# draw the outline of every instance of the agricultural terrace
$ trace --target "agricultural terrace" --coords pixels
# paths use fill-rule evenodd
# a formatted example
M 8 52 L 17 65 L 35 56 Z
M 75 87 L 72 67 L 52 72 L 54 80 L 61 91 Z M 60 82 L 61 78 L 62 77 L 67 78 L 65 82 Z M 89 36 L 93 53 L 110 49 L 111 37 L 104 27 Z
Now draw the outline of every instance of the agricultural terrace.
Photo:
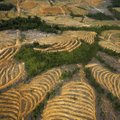
M 66 1 L 58 0 L 0 0 L 0 120 L 74 120 L 120 120 L 120 20 L 119 1 L 117 0 L 106 1 L 98 0 L 64 0 Z

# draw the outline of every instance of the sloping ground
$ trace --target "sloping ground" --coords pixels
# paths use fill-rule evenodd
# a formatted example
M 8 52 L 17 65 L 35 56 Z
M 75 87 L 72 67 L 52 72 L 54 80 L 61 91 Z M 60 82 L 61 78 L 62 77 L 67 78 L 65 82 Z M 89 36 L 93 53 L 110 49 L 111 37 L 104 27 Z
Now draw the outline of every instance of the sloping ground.
M 7 20 L 13 18 L 15 18 L 17 16 L 16 12 L 15 12 L 12 10 L 8 11 L 0 11 L 0 20 Z
M 16 30 L 7 30 L 3 31 L 0 31 L 0 49 L 2 49 L 6 47 L 15 45 L 16 41 L 16 39 L 20 39 L 22 45 L 24 44 L 28 44 L 26 43 L 31 44 L 29 43 L 33 44 L 32 43 L 40 40 L 47 37 L 53 36 L 54 34 L 45 33 L 40 31 L 35 30 L 21 31 L 18 35 L 18 31 Z
M 69 16 L 45 16 L 47 17 L 43 17 L 41 18 L 49 24 L 53 24 L 66 27 L 70 26 L 81 27 L 89 27 L 92 25 L 88 23 L 83 23 L 81 22 L 82 18 L 80 18 L 76 20 L 76 19 Z
M 81 43 L 79 40 L 69 40 L 71 41 L 66 41 L 58 42 L 54 44 L 49 47 L 45 48 L 34 48 L 35 51 L 48 52 L 63 52 L 64 51 L 71 52 L 79 47 L 80 47 Z
M 120 31 L 118 30 L 106 30 L 108 31 L 104 31 L 101 33 L 101 37 L 103 40 L 107 40 L 108 39 L 112 41 L 112 42 L 119 41 L 120 41 Z
M 20 106 L 20 99 L 21 97 L 19 92 L 11 89 L 11 90 L 8 91 L 1 94 L 0 95 L 0 119 L 3 120 L 18 120 L 21 119 L 17 116 L 19 116 Z
M 95 91 L 97 92 L 96 96 L 98 96 L 97 99 L 97 119 L 100 120 L 104 119 L 107 120 L 119 120 L 120 118 L 119 113 L 119 109 L 118 112 L 115 108 L 116 105 L 116 108 L 119 108 L 119 97 L 120 93 L 119 92 L 120 86 L 119 82 L 120 78 L 120 75 L 118 71 L 117 73 L 112 69 L 111 71 L 111 67 L 114 67 L 110 64 L 115 64 L 116 65 L 115 61 L 116 62 L 115 58 L 112 58 L 110 59 L 111 56 L 108 55 L 104 53 L 100 52 L 98 53 L 102 55 L 101 57 L 102 57 L 101 59 L 105 61 L 106 62 L 104 62 L 99 59 L 101 61 L 99 62 L 98 60 L 94 59 L 88 64 L 85 67 L 89 69 L 90 69 L 92 77 L 91 80 L 95 81 L 95 83 L 97 83 L 103 88 L 106 90 L 104 92 L 103 89 L 100 93 L 99 88 Z M 94 88 L 96 89 L 98 87 L 95 84 Z M 114 62 L 113 63 L 109 64 L 110 62 Z M 108 58 L 109 59 L 111 60 L 109 62 Z M 120 64 L 118 63 L 117 63 L 118 65 Z M 102 91 L 102 95 L 101 93 Z
M 79 17 L 75 18 L 76 17 L 73 18 L 69 16 L 45 16 L 47 17 L 43 17 L 41 18 L 49 24 L 53 24 L 65 27 L 71 26 L 74 27 L 90 27 L 105 26 L 103 25 L 109 26 L 113 26 L 111 25 L 116 26 L 120 26 L 120 21 L 117 21 L 115 22 L 111 20 L 110 21 L 108 20 L 102 20 L 104 21 L 96 20 L 87 18 L 86 17 L 82 23 L 82 19 L 84 19 L 80 17 L 78 18 Z M 93 23 L 94 21 L 94 25 Z
M 8 31 L 0 31 L 0 49 L 2 49 L 8 46 L 14 45 L 15 43 L 15 39 L 16 33 L 11 31 L 12 32 Z
M 117 116 L 113 108 L 111 103 L 105 98 L 102 98 L 102 103 L 100 109 L 101 107 L 101 109 L 104 113 L 104 119 L 107 120 L 119 120 L 119 118 L 117 118 Z
M 44 73 L 33 78 L 29 83 L 25 83 L 18 85 L 18 87 L 10 89 L 7 91 L 1 93 L 0 96 L 0 119 L 3 120 L 16 120 L 23 119 L 37 107 L 45 98 L 47 94 L 48 93 L 54 89 L 56 85 L 57 85 L 62 82 L 61 77 L 62 75 L 66 70 L 69 71 L 69 65 L 68 68 L 64 69 L 62 67 L 58 68 L 54 68 L 45 72 Z M 78 66 L 74 66 L 73 71 L 75 67 L 77 67 Z M 71 72 L 71 69 L 70 70 Z
M 116 72 L 120 73 L 120 63 L 118 59 L 119 58 L 116 58 L 107 54 L 107 53 L 102 52 L 98 52 L 97 55 L 99 58 L 100 56 L 100 60 L 101 59 L 108 65 L 113 68 Z
M 16 41 L 16 44 L 11 46 L 8 46 L 4 48 L 1 50 L 0 51 L 0 64 L 4 63 L 4 62 L 9 60 L 14 57 L 14 56 L 19 50 L 21 46 L 22 45 L 18 42 L 20 41 Z
M 21 10 L 22 8 L 24 12 L 23 13 L 25 12 L 26 15 L 38 15 L 36 16 L 45 15 L 64 15 L 72 13 L 74 14 L 81 15 L 87 14 L 88 11 L 84 9 L 83 9 L 84 8 L 87 6 L 96 6 L 102 3 L 102 0 L 84 0 L 86 1 L 78 0 L 73 0 L 69 1 L 67 0 L 63 2 L 64 1 L 59 1 L 59 0 L 54 2 L 44 1 L 30 0 L 26 0 L 22 2 L 21 1 L 20 7 L 21 5 Z M 16 5 L 16 1 L 12 0 L 14 1 L 9 1 L 9 0 L 7 1 L 15 5 Z M 82 8 L 81 9 L 79 6 L 84 7 Z
M 21 117 L 26 116 L 35 109 L 36 106 L 42 102 L 45 98 L 48 92 L 50 92 L 59 82 L 60 84 L 60 78 L 62 73 L 61 69 L 57 68 L 59 69 L 54 69 L 50 70 L 43 74 L 35 77 L 36 78 L 33 78 L 31 82 L 27 84 L 22 85 L 18 90 L 19 90 L 22 96 L 22 100 L 24 104 L 22 104 Z
M 13 60 L 8 60 L 10 61 L 4 62 L 4 63 L 0 65 L 0 90 L 2 90 L 10 86 L 15 84 L 16 82 L 21 81 L 25 78 L 25 73 L 26 75 L 24 63 L 17 63 L 17 62 Z
M 24 39 L 22 43 L 23 44 L 28 44 L 26 43 L 31 44 L 29 43 L 33 44 L 34 42 L 41 41 L 41 40 L 46 38 L 49 37 L 56 35 L 53 33 L 54 34 L 50 33 L 47 33 L 35 30 L 29 30 L 27 31 L 22 31 L 22 33 L 24 37 L 23 39 Z
M 26 0 L 21 3 L 21 8 L 27 10 L 29 10 L 35 8 L 37 5 L 38 7 L 39 2 L 38 2 L 34 0 Z
M 120 12 L 120 7 L 113 7 L 112 9 L 118 12 L 119 14 Z
M 88 10 L 84 8 L 84 6 L 81 5 L 79 6 L 79 4 L 67 4 L 65 7 L 66 7 L 67 10 L 69 11 L 69 14 L 73 14 L 74 15 L 80 16 L 81 15 L 82 16 L 82 15 L 86 15 L 88 13 Z M 83 8 L 82 7 L 83 7 Z
M 44 1 L 30 0 L 27 0 L 23 1 L 21 5 L 23 7 L 21 8 L 28 9 L 32 9 L 36 7 L 37 6 L 39 6 L 43 8 L 50 7 L 51 6 L 51 2 L 53 5 L 54 6 L 58 6 L 58 7 L 62 5 L 63 6 L 68 7 L 66 6 L 72 5 L 72 7 L 74 6 L 78 6 L 76 7 L 80 6 L 85 7 L 86 5 L 91 6 L 96 6 L 102 3 L 104 1 L 100 0 L 91 0 L 93 1 L 89 0 L 83 0 L 85 1 L 81 0 L 70 0 L 62 1 L 58 0 L 54 2 L 52 2 L 46 1 L 48 0 Z
M 4 46 L 6 47 L 2 46 L 3 47 L 5 47 L 1 49 L 0 52 L 0 90 L 6 89 L 8 87 L 15 84 L 15 83 L 24 79 L 26 74 L 25 69 L 24 63 L 23 62 L 19 63 L 18 63 L 13 59 L 14 55 L 18 52 L 21 46 L 20 42 L 18 41 L 20 40 L 17 40 L 15 45 L 10 45 L 10 44 L 6 46 Z
M 83 21 L 83 17 L 75 18 L 70 17 L 69 15 L 78 16 L 83 16 L 88 14 L 89 10 L 92 6 L 93 9 L 96 5 L 97 6 L 103 2 L 102 0 L 95 0 L 93 1 L 89 0 L 84 1 L 80 0 L 63 1 L 57 1 L 52 5 L 47 1 L 42 1 L 30 0 L 26 0 L 22 2 L 21 7 L 22 10 L 20 11 L 22 12 L 21 15 L 22 17 L 31 16 L 39 16 L 37 17 L 45 16 L 41 18 L 47 22 L 47 23 L 52 24 L 56 24 L 58 25 L 68 27 L 66 26 L 83 27 L 89 27 L 109 25 L 109 26 L 114 25 L 120 25 L 119 21 L 115 21 L 117 22 L 102 20 L 104 21 L 94 20 L 95 19 L 91 20 L 90 18 L 85 18 Z M 12 10 L 12 11 L 1 13 L 1 18 L 4 19 L 4 18 L 7 19 L 14 18 L 16 15 L 15 11 Z M 64 17 L 62 17 L 58 15 L 62 15 Z M 17 3 L 12 2 L 15 4 Z M 94 21 L 94 25 L 93 23 Z
M 120 114 L 116 112 L 119 108 L 114 111 L 113 106 L 113 101 L 116 107 L 119 107 L 119 103 L 114 102 L 118 97 L 118 102 L 120 99 L 120 75 L 119 70 L 120 66 L 120 59 L 109 55 L 99 52 L 98 54 L 104 62 L 104 66 L 98 62 L 91 63 L 85 66 L 91 70 L 91 77 L 87 70 L 86 72 L 88 79 L 86 79 L 83 69 L 81 71 L 81 65 L 75 64 L 80 62 L 81 57 L 84 65 L 84 60 L 88 59 L 96 55 L 90 55 L 88 54 L 96 54 L 99 49 L 97 45 L 97 43 L 109 41 L 110 46 L 106 45 L 109 50 L 111 50 L 111 45 L 113 51 L 120 51 L 120 32 L 117 30 L 103 31 L 99 37 L 99 38 L 103 39 L 101 41 L 94 39 L 98 37 L 96 32 L 88 31 L 66 31 L 60 34 L 50 34 L 42 33 L 38 31 L 34 30 L 35 31 L 30 31 L 22 32 L 22 35 L 19 36 L 15 31 L 6 31 L 0 32 L 0 99 L 0 120 L 27 120 L 27 116 L 31 115 L 34 109 L 41 105 L 43 108 L 43 114 L 41 114 L 42 110 L 37 109 L 42 116 L 43 120 L 47 120 L 52 119 L 59 120 L 61 117 L 61 120 L 77 120 L 81 119 L 90 120 L 120 120 Z M 88 27 L 101 26 L 105 25 L 110 26 L 114 25 L 119 26 L 120 21 L 100 21 L 87 18 L 83 19 L 82 17 L 76 17 L 64 16 L 71 13 L 71 12 L 75 15 L 85 15 L 88 11 L 84 10 L 84 8 L 79 8 L 79 5 L 86 6 L 93 5 L 95 6 L 100 4 L 101 0 L 85 0 L 83 3 L 82 0 L 67 0 L 62 2 L 58 1 L 54 3 L 56 4 L 51 7 L 48 1 L 39 2 L 34 0 L 27 0 L 22 4 L 22 8 L 27 12 L 32 11 L 34 15 L 63 15 L 61 16 L 51 16 L 43 17 L 48 23 L 53 24 L 57 24 L 61 26 Z M 64 54 L 65 53 L 45 53 L 45 57 L 42 52 L 37 52 L 33 51 L 33 47 L 43 47 L 41 51 L 55 51 L 57 48 L 57 52 L 68 50 L 70 51 L 75 49 L 82 46 L 82 51 L 71 52 L 71 56 L 69 57 L 68 53 Z M 45 71 L 41 74 L 38 73 L 45 67 L 52 66 L 55 58 L 58 67 L 60 61 L 63 64 L 74 64 L 71 66 L 62 66 Z M 26 44 L 32 44 L 24 47 L 17 57 L 24 58 L 26 64 L 22 62 L 18 62 L 12 58 L 15 56 L 21 47 L 21 46 Z M 38 74 L 38 75 L 32 78 L 25 79 L 25 65 L 27 69 L 30 69 L 33 76 L 34 69 L 36 70 L 35 75 Z M 109 92 L 113 94 L 110 95 L 113 95 L 111 103 L 107 100 L 101 94 L 105 95 Z M 103 116 L 99 115 L 101 117 L 96 117 L 99 113 L 96 107 L 99 107 Z M 78 73 L 78 69 L 80 69 L 79 77 L 76 74 L 76 70 Z M 65 57 L 68 58 L 65 62 L 61 60 Z M 73 76 L 73 81 L 70 80 L 71 76 Z M 38 42 L 40 44 L 33 44 L 34 42 Z M 50 46 L 43 46 L 50 43 Z M 102 104 L 99 103 L 99 96 Z M 79 57 L 74 58 L 74 54 Z M 42 64 L 39 68 L 37 64 Z M 104 91 L 100 92 L 102 87 Z M 119 54 L 114 54 L 119 57 Z M 11 0 L 15 3 L 17 1 Z M 90 48 L 89 49 L 89 45 L 93 47 Z M 96 53 L 94 53 L 94 46 Z M 100 50 L 104 51 L 101 47 Z M 72 2 L 75 3 L 72 6 Z M 20 81 L 24 79 L 24 82 Z M 29 63 L 31 65 L 29 68 Z M 30 67 L 32 67 L 32 71 Z M 22 42 L 18 41 L 21 40 Z M 3 91 L 1 90 L 6 89 Z
M 95 79 L 102 87 L 111 92 L 114 96 L 118 97 L 119 100 L 120 98 L 120 88 L 119 90 L 120 86 L 120 80 L 119 82 L 120 78 L 120 74 L 119 73 L 115 73 L 105 68 L 105 67 L 98 63 L 91 63 L 85 66 L 91 70 L 91 73 Z
M 40 45 L 51 44 L 49 45 L 54 44 L 60 42 L 70 41 L 74 40 L 78 40 L 83 41 L 87 43 L 92 44 L 95 42 L 95 38 L 97 34 L 97 33 L 90 31 L 66 31 L 61 34 L 55 35 L 53 35 L 49 36 L 40 40 L 36 40 Z
M 63 5 L 60 1 L 57 1 L 57 3 L 53 3 L 52 7 L 49 2 L 37 1 L 32 0 L 30 1 L 27 0 L 21 4 L 21 8 L 27 11 L 28 14 L 33 15 L 38 15 L 36 16 L 45 15 L 62 15 L 71 14 L 69 13 L 73 11 L 75 13 L 76 11 L 79 13 L 77 14 L 81 14 L 80 12 L 84 11 L 83 12 L 84 15 L 86 12 L 86 10 L 81 9 L 82 10 L 81 11 L 77 11 L 77 10 L 81 10 L 79 9 L 81 8 L 77 8 L 76 6 L 72 5 L 72 7 L 71 7 L 65 3 L 68 3 L 65 1 Z
M 117 53 L 120 53 L 120 42 L 116 42 L 106 41 L 100 41 L 99 44 L 100 46 L 106 49 L 113 51 Z
M 35 51 L 48 52 L 62 52 L 64 51 L 71 52 L 81 46 L 81 41 L 83 41 L 87 43 L 92 44 L 95 42 L 96 33 L 95 32 L 87 31 L 89 32 L 83 31 L 68 31 L 64 32 L 60 35 L 56 35 L 49 37 L 45 37 L 47 38 L 40 40 L 42 41 L 38 41 L 38 42 L 41 46 L 41 42 L 44 45 L 49 45 L 48 47 L 42 48 L 34 48 Z
M 106 31 L 102 32 L 101 37 L 103 40 L 99 42 L 99 45 L 104 48 L 107 49 L 114 51 L 117 53 L 120 53 L 120 31 L 118 30 L 108 30 L 110 31 Z
M 43 44 L 53 44 L 59 42 L 72 40 L 76 40 L 77 39 L 83 41 L 87 43 L 92 44 L 95 42 L 95 38 L 97 34 L 95 32 L 89 31 L 90 32 L 84 31 L 68 31 L 64 32 L 61 34 L 50 34 L 42 32 L 36 31 L 38 30 L 33 30 L 23 31 L 18 34 L 17 31 L 11 30 L 7 30 L 9 31 L 1 31 L 0 34 L 0 49 L 2 49 L 9 46 L 15 45 L 15 43 L 16 39 L 20 39 L 21 45 L 28 44 L 34 44 L 32 43 L 37 42 L 42 45 Z
M 46 7 L 45 6 L 43 7 L 40 6 L 36 7 L 36 8 L 31 10 L 30 13 L 30 15 L 35 15 L 39 16 L 44 15 L 44 16 L 49 15 L 64 15 L 68 13 L 67 9 L 63 6 L 54 6 L 50 7 L 52 6 Z M 29 13 L 28 12 L 28 14 L 29 14 Z
M 43 120 L 49 120 L 53 119 L 57 120 L 59 119 L 63 120 L 76 119 L 83 119 L 88 120 L 86 119 L 96 120 L 95 99 L 95 95 L 94 91 L 89 85 L 84 82 L 76 81 L 77 82 L 73 81 L 75 82 L 69 82 L 65 85 L 63 86 L 61 90 L 61 94 L 58 96 L 57 96 L 51 100 L 49 100 L 43 112 Z

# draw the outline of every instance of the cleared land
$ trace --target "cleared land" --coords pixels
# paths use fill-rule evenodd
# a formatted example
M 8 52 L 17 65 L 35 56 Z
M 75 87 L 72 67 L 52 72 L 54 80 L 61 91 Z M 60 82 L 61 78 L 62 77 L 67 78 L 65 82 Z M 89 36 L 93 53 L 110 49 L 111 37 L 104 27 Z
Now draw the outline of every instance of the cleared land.
M 16 0 L 0 0 L 0 120 L 74 120 L 120 120 L 120 24 L 119 15 L 118 1 L 116 0 L 112 1 L 111 5 L 108 0 L 106 3 L 102 0 L 21 0 L 17 2 Z M 92 10 L 96 13 L 94 14 L 90 11 Z
M 103 36 L 101 37 L 103 40 L 99 42 L 99 45 L 106 49 L 112 50 L 113 51 L 117 53 L 120 53 L 120 31 L 118 30 L 119 31 L 115 30 L 111 30 L 107 31 L 104 31 L 101 35 Z

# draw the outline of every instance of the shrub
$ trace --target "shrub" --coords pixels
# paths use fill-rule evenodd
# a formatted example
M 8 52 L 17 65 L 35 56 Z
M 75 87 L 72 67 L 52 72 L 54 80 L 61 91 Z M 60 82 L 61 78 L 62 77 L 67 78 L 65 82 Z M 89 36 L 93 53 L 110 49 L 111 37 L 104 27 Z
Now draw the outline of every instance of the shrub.
M 0 3 L 0 11 L 8 11 L 12 9 L 12 8 L 16 8 L 15 7 L 13 4 L 9 3 Z

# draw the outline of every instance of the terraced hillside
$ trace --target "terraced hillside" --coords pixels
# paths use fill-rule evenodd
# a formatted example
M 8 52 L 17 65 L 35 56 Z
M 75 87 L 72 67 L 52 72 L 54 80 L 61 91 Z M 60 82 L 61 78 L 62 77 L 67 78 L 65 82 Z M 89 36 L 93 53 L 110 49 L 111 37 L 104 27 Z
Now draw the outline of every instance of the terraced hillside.
M 23 119 L 37 107 L 45 98 L 48 92 L 49 92 L 58 84 L 60 84 L 61 80 L 61 75 L 63 74 L 64 70 L 61 68 L 56 68 L 49 70 L 42 74 L 37 76 L 31 80 L 31 82 L 25 84 L 21 84 L 17 87 L 12 89 L 10 89 L 2 93 L 1 92 L 0 99 L 1 97 L 0 102 L 0 118 L 3 119 L 7 119 L 16 120 Z M 9 101 L 8 103 L 6 102 Z M 8 108 L 10 109 L 7 109 Z
M 76 7 L 81 6 L 85 7 L 86 5 L 89 6 L 96 6 L 98 5 L 103 1 L 99 0 L 92 1 L 88 0 L 90 1 L 86 0 L 85 1 L 79 0 L 68 0 L 64 1 L 64 2 L 59 0 L 55 1 L 49 0 L 43 0 L 45 1 L 39 0 L 40 1 L 36 0 L 24 0 L 22 1 L 17 3 L 15 0 L 11 1 L 7 0 L 11 3 L 12 3 L 17 6 L 18 4 L 19 3 L 21 9 L 26 10 L 24 11 L 28 13 L 26 14 L 36 15 L 34 14 L 41 15 L 56 15 L 58 14 L 63 15 L 70 14 L 70 12 L 71 12 L 75 13 L 77 9 L 78 15 L 80 12 L 80 15 L 83 11 L 83 14 L 87 12 L 86 11 L 82 9 Z
M 20 45 L 19 41 L 20 40 L 16 41 L 16 44 L 12 46 L 7 46 L 9 47 L 4 48 L 1 50 L 0 51 L 0 64 L 4 62 L 5 61 L 9 60 L 19 51 L 21 44 Z
M 1 94 L 0 97 L 0 119 L 3 120 L 19 120 L 20 118 L 19 119 L 20 106 L 21 102 L 20 104 L 20 99 L 21 97 L 19 92 L 11 89 L 11 90 L 8 91 Z
M 115 30 L 113 31 L 106 31 L 102 33 L 102 36 L 103 40 L 99 42 L 99 45 L 106 49 L 109 49 L 114 51 L 118 53 L 120 53 L 120 31 Z
M 47 105 L 44 110 L 43 113 L 43 120 L 60 119 L 64 119 L 68 120 L 73 119 L 82 119 L 89 120 L 87 119 L 96 120 L 95 109 L 95 95 L 93 90 L 90 86 L 83 82 L 70 82 L 63 86 L 62 88 L 60 96 L 58 96 L 53 99 L 49 101 L 48 101 Z
M 94 77 L 98 83 L 102 85 L 102 86 L 108 90 L 120 99 L 120 92 L 119 94 L 120 82 L 119 84 L 120 80 L 119 82 L 120 78 L 120 74 L 114 73 L 106 69 L 102 66 L 98 64 L 92 63 L 94 64 L 89 64 L 85 67 L 87 67 L 91 68 L 91 72 Z
M 8 86 L 12 85 L 17 82 L 22 80 L 25 76 L 25 68 L 24 63 L 18 63 L 13 60 L 10 60 L 0 65 L 0 90 L 3 89 L 7 88 Z
M 81 46 L 81 41 L 83 41 L 87 43 L 92 44 L 95 42 L 96 33 L 95 32 L 77 31 L 66 31 L 68 32 L 63 32 L 62 35 L 54 35 L 50 37 L 43 38 L 43 40 L 41 41 L 35 41 L 37 42 L 41 45 L 44 44 L 42 45 L 46 45 L 46 47 L 44 48 L 34 48 L 35 51 L 48 52 L 61 52 L 66 51 L 71 52 L 77 48 Z M 47 46 L 48 45 L 48 48 Z
M 8 31 L 9 32 L 5 31 L 0 31 L 0 50 L 8 46 L 11 46 L 15 44 L 15 41 L 12 39 L 16 38 L 13 36 L 13 33 L 12 35 L 8 33 L 10 32 Z M 5 39 L 6 42 L 4 42 Z M 4 39 L 3 40 L 3 38 L 4 38 Z
M 62 73 L 61 69 L 55 69 L 48 71 L 48 72 L 34 78 L 33 79 L 29 84 L 24 85 L 19 88 L 19 92 L 20 90 L 22 97 L 23 95 L 22 99 L 22 103 L 23 101 L 24 105 L 21 112 L 21 116 L 25 116 L 29 114 L 29 113 L 34 110 L 32 109 L 36 109 L 34 108 L 45 99 L 46 94 L 54 88 L 60 81 L 60 77 Z
M 0 120 L 120 120 L 120 30 L 119 9 L 118 0 L 111 1 L 95 0 L 0 0 Z
M 73 40 L 71 41 L 59 42 L 52 45 L 48 48 L 42 49 L 38 48 L 34 48 L 34 50 L 38 51 L 47 52 L 59 52 L 66 51 L 70 52 L 74 50 L 80 46 L 81 44 L 81 42 L 77 40 Z
M 108 65 L 114 69 L 115 72 L 116 70 L 119 74 L 120 71 L 120 68 L 119 59 L 116 59 L 116 58 L 109 55 L 103 52 L 98 52 L 97 55 L 99 57 Z
M 111 26 L 111 25 L 115 26 L 119 26 L 120 22 L 119 21 L 113 22 L 112 20 L 108 21 L 110 20 L 103 20 L 103 21 L 92 19 L 88 17 L 89 18 L 84 18 L 84 19 L 83 21 L 83 17 L 76 17 L 62 16 L 63 17 L 57 16 L 46 16 L 44 17 L 45 16 L 41 17 L 42 19 L 43 20 L 47 22 L 48 24 L 57 25 L 64 27 L 71 27 L 69 26 L 76 27 L 89 27 L 87 28 L 91 27 L 106 26 Z M 94 21 L 94 25 L 93 23 Z

